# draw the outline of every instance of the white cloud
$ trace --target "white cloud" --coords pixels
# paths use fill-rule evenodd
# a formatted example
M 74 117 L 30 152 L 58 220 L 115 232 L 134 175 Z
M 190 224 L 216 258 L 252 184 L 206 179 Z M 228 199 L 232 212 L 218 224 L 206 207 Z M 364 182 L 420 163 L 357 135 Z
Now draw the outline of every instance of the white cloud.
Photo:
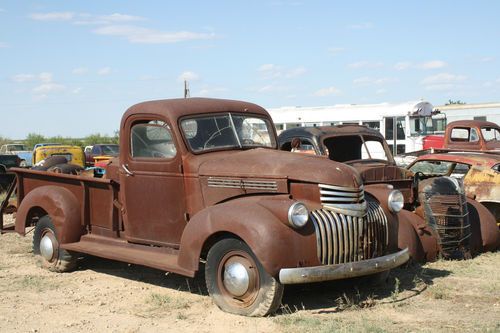
M 187 81 L 196 81 L 200 79 L 199 75 L 194 72 L 190 71 L 185 71 L 178 76 L 178 81 L 182 82 L 186 80 Z
M 99 75 L 103 76 L 111 74 L 112 71 L 110 67 L 104 67 L 100 69 L 99 69 L 97 73 Z
M 9 46 L 7 43 L 1 42 L 0 43 L 0 48 L 8 48 Z
M 395 78 L 384 77 L 386 78 L 376 78 L 366 77 L 362 77 L 360 78 L 354 79 L 353 82 L 356 85 L 380 85 L 393 82 L 397 82 L 399 80 Z
M 446 73 L 442 73 L 430 76 L 429 76 L 425 78 L 420 82 L 425 85 L 428 84 L 434 84 L 453 83 L 459 83 L 464 81 L 467 77 L 463 75 L 457 75 Z
M 72 74 L 76 75 L 80 75 L 84 74 L 88 72 L 88 69 L 84 67 L 77 67 L 79 68 L 75 68 L 72 70 Z
M 383 67 L 383 63 L 379 62 L 360 61 L 358 62 L 351 63 L 347 65 L 349 68 L 356 69 L 364 69 L 362 68 L 369 69 L 378 68 Z
M 78 87 L 72 90 L 73 95 L 74 94 L 79 94 L 82 90 L 82 88 L 80 87 Z
M 388 91 L 387 90 L 383 88 L 379 89 L 376 91 L 376 93 L 377 95 L 384 94 Z
M 330 55 L 335 56 L 345 51 L 345 48 L 339 47 L 330 47 L 332 48 L 328 48 L 328 52 Z
M 291 69 L 284 73 L 285 78 L 291 78 L 300 76 L 306 73 L 308 71 L 303 67 L 298 67 Z
M 50 12 L 48 13 L 34 13 L 29 15 L 30 18 L 34 20 L 43 21 L 68 21 L 72 20 L 75 16 L 75 13 L 71 12 Z
M 479 62 L 484 63 L 489 63 L 494 61 L 495 59 L 494 57 L 490 57 L 486 56 L 488 57 L 481 57 L 479 60 Z
M 399 62 L 394 65 L 394 68 L 399 71 L 405 70 L 411 67 L 412 65 L 412 63 L 407 61 L 401 61 L 403 62 Z
M 423 69 L 437 69 L 442 68 L 447 66 L 447 63 L 443 61 L 437 60 L 433 60 L 431 61 L 425 62 L 421 64 L 420 65 L 419 67 Z
M 34 93 L 39 94 L 45 95 L 49 93 L 61 92 L 62 91 L 66 89 L 66 87 L 62 85 L 50 82 L 48 83 L 44 83 L 34 88 L 33 91 Z
M 314 96 L 323 97 L 333 95 L 338 95 L 342 92 L 339 89 L 333 86 L 329 87 L 320 89 L 314 93 Z
M 374 27 L 372 23 L 370 22 L 361 22 L 363 23 L 358 23 L 350 25 L 349 28 L 349 29 L 356 30 L 366 30 L 371 29 Z
M 77 19 L 74 22 L 74 24 L 79 25 L 104 25 L 109 24 L 122 23 L 142 21 L 146 20 L 146 18 L 138 16 L 129 15 L 125 14 L 116 13 L 109 15 L 101 15 L 79 14 Z
M 306 68 L 301 66 L 287 69 L 277 65 L 273 64 L 263 64 L 258 68 L 258 72 L 261 74 L 264 79 L 272 79 L 282 77 L 287 78 L 292 78 L 300 76 L 307 72 Z
M 282 92 L 290 90 L 290 88 L 288 87 L 283 86 L 275 84 L 270 84 L 257 89 L 256 90 L 257 92 L 262 93 L 273 93 Z
M 198 94 L 200 96 L 213 96 L 218 94 L 221 93 L 227 92 L 227 89 L 222 87 L 208 87 L 201 89 Z
M 52 82 L 53 78 L 53 77 L 52 73 L 44 72 L 38 75 L 39 80 L 44 83 L 47 83 Z
M 133 43 L 156 44 L 174 43 L 193 40 L 206 40 L 215 38 L 215 33 L 199 33 L 186 31 L 168 32 L 159 31 L 136 26 L 122 25 L 109 25 L 93 30 L 93 32 L 100 35 L 115 36 L 124 38 Z
M 455 90 L 461 87 L 463 82 L 468 78 L 463 75 L 458 75 L 446 73 L 441 73 L 435 75 L 424 78 L 421 82 L 422 85 L 424 85 L 426 90 L 435 91 L 446 91 Z
M 15 82 L 19 82 L 19 83 L 23 82 L 27 82 L 35 80 L 36 76 L 32 74 L 16 74 L 18 75 L 14 75 L 11 79 Z

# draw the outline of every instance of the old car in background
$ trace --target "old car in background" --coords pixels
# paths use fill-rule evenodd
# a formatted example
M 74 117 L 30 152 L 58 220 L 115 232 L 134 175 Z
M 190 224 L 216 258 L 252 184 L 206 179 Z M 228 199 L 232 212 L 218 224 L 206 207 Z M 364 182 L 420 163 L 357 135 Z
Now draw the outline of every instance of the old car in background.
M 32 156 L 31 151 L 29 151 L 25 145 L 20 143 L 14 143 L 12 144 L 5 144 L 0 147 L 0 154 L 4 154 L 15 155 L 19 156 L 20 160 L 20 166 L 23 167 L 28 167 L 32 165 Z
M 120 154 L 106 166 L 106 180 L 15 168 L 19 205 L 15 226 L 3 226 L 0 214 L 0 226 L 4 231 L 14 230 L 24 236 L 27 226 L 35 226 L 33 252 L 41 257 L 44 266 L 56 271 L 66 271 L 76 267 L 77 252 L 151 267 L 193 277 L 200 268 L 200 257 L 205 263 L 205 275 L 207 288 L 215 303 L 224 311 L 251 316 L 263 316 L 276 310 L 281 302 L 284 284 L 308 283 L 385 273 L 409 259 L 408 249 L 398 250 L 398 213 L 403 205 L 401 193 L 386 186 L 364 185 L 358 173 L 349 166 L 319 158 L 278 151 L 276 133 L 270 116 L 263 108 L 251 103 L 218 99 L 190 98 L 147 102 L 134 105 L 123 115 L 120 127 Z
M 313 127 L 301 127 L 283 131 L 278 138 L 280 149 L 290 151 L 294 138 L 300 139 L 302 146 L 312 147 L 318 156 L 324 156 L 333 161 L 346 163 L 356 169 L 360 174 L 365 185 L 384 184 L 400 191 L 404 197 L 404 208 L 400 213 L 400 230 L 399 239 L 401 247 L 409 247 L 412 257 L 417 261 L 434 260 L 439 256 L 454 258 L 464 258 L 469 256 L 469 248 L 473 253 L 496 249 L 500 244 L 500 236 L 494 218 L 486 207 L 476 201 L 466 197 L 462 184 L 451 177 L 432 177 L 410 171 L 397 166 L 386 142 L 380 132 L 361 125 L 341 125 L 339 126 Z
M 16 155 L 4 154 L 0 154 L 0 194 L 7 190 L 12 182 L 14 178 L 14 174 L 9 172 L 9 169 L 15 167 L 19 167 L 21 162 L 20 158 Z
M 500 227 L 500 154 L 493 154 L 474 152 L 453 152 L 451 151 L 419 156 L 415 162 L 408 166 L 409 170 L 415 173 L 422 173 L 427 176 L 445 175 L 462 179 L 467 196 L 473 198 L 481 203 L 490 210 Z
M 93 146 L 89 146 L 85 147 L 86 165 L 92 166 L 96 163 L 96 157 L 98 161 L 107 161 L 114 157 L 117 157 L 119 154 L 119 144 L 94 144 Z
M 36 148 L 33 154 L 33 164 L 38 165 L 42 161 L 52 156 L 62 156 L 66 159 L 67 163 L 73 164 L 78 166 L 85 167 L 85 156 L 83 150 L 80 146 L 76 146 L 64 145 L 58 144 L 60 145 L 46 145 L 40 146 Z
M 500 154 L 500 126 L 492 122 L 476 120 L 462 120 L 449 123 L 446 127 L 445 136 L 435 135 L 424 138 L 423 149 L 438 148 L 442 148 L 454 150 L 477 151 L 496 151 Z

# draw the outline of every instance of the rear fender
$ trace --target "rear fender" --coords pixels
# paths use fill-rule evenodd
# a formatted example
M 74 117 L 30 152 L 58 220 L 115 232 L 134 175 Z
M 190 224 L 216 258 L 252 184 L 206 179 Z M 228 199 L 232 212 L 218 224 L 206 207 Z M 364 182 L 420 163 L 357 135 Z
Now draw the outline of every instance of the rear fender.
M 33 210 L 42 210 L 49 215 L 56 229 L 56 233 L 58 240 L 61 244 L 68 243 L 77 242 L 84 231 L 81 221 L 81 213 L 80 204 L 74 195 L 68 190 L 59 186 L 49 185 L 36 188 L 28 193 L 23 199 L 18 208 L 16 219 L 15 231 L 22 235 L 25 235 L 25 227 L 30 223 L 31 214 Z
M 196 214 L 188 223 L 182 235 L 178 262 L 180 266 L 188 270 L 197 271 L 202 250 L 205 246 L 213 241 L 212 237 L 237 237 L 243 240 L 252 250 L 266 271 L 273 276 L 277 276 L 281 268 L 288 267 L 312 266 L 319 265 L 316 248 L 316 238 L 313 225 L 310 220 L 305 227 L 297 230 L 287 225 L 283 218 L 291 204 L 295 202 L 286 196 L 267 197 L 247 197 L 208 207 Z

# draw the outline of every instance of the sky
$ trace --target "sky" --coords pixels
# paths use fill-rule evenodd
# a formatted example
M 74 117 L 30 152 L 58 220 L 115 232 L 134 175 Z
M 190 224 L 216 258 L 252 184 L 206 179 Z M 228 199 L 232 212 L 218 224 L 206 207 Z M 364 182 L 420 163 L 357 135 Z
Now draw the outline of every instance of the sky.
M 112 1 L 42 1 L 0 0 L 0 136 L 20 140 L 30 133 L 55 136 L 83 137 L 92 134 L 112 135 L 119 127 L 121 115 L 131 105 L 147 100 L 183 97 L 184 80 L 188 80 L 191 97 L 208 97 L 246 100 L 268 108 L 287 106 L 318 106 L 344 104 L 396 103 L 424 99 L 437 106 L 452 100 L 475 103 L 500 101 L 500 1 L 383 1 L 281 1 L 277 0 L 259 1 Z

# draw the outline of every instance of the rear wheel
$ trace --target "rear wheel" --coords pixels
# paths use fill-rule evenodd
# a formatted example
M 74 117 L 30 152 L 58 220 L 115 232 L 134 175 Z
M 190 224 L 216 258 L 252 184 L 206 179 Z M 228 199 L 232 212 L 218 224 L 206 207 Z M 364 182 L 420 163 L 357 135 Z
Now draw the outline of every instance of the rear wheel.
M 248 316 L 264 316 L 273 313 L 280 306 L 283 293 L 283 285 L 266 272 L 247 244 L 240 240 L 231 238 L 222 240 L 215 244 L 208 253 L 205 269 L 206 284 L 209 293 L 218 307 L 227 312 Z
M 41 217 L 35 227 L 33 239 L 33 253 L 40 256 L 41 266 L 49 270 L 57 272 L 65 272 L 73 270 L 76 268 L 76 257 L 74 253 L 60 248 L 55 228 L 49 216 L 45 216 Z

